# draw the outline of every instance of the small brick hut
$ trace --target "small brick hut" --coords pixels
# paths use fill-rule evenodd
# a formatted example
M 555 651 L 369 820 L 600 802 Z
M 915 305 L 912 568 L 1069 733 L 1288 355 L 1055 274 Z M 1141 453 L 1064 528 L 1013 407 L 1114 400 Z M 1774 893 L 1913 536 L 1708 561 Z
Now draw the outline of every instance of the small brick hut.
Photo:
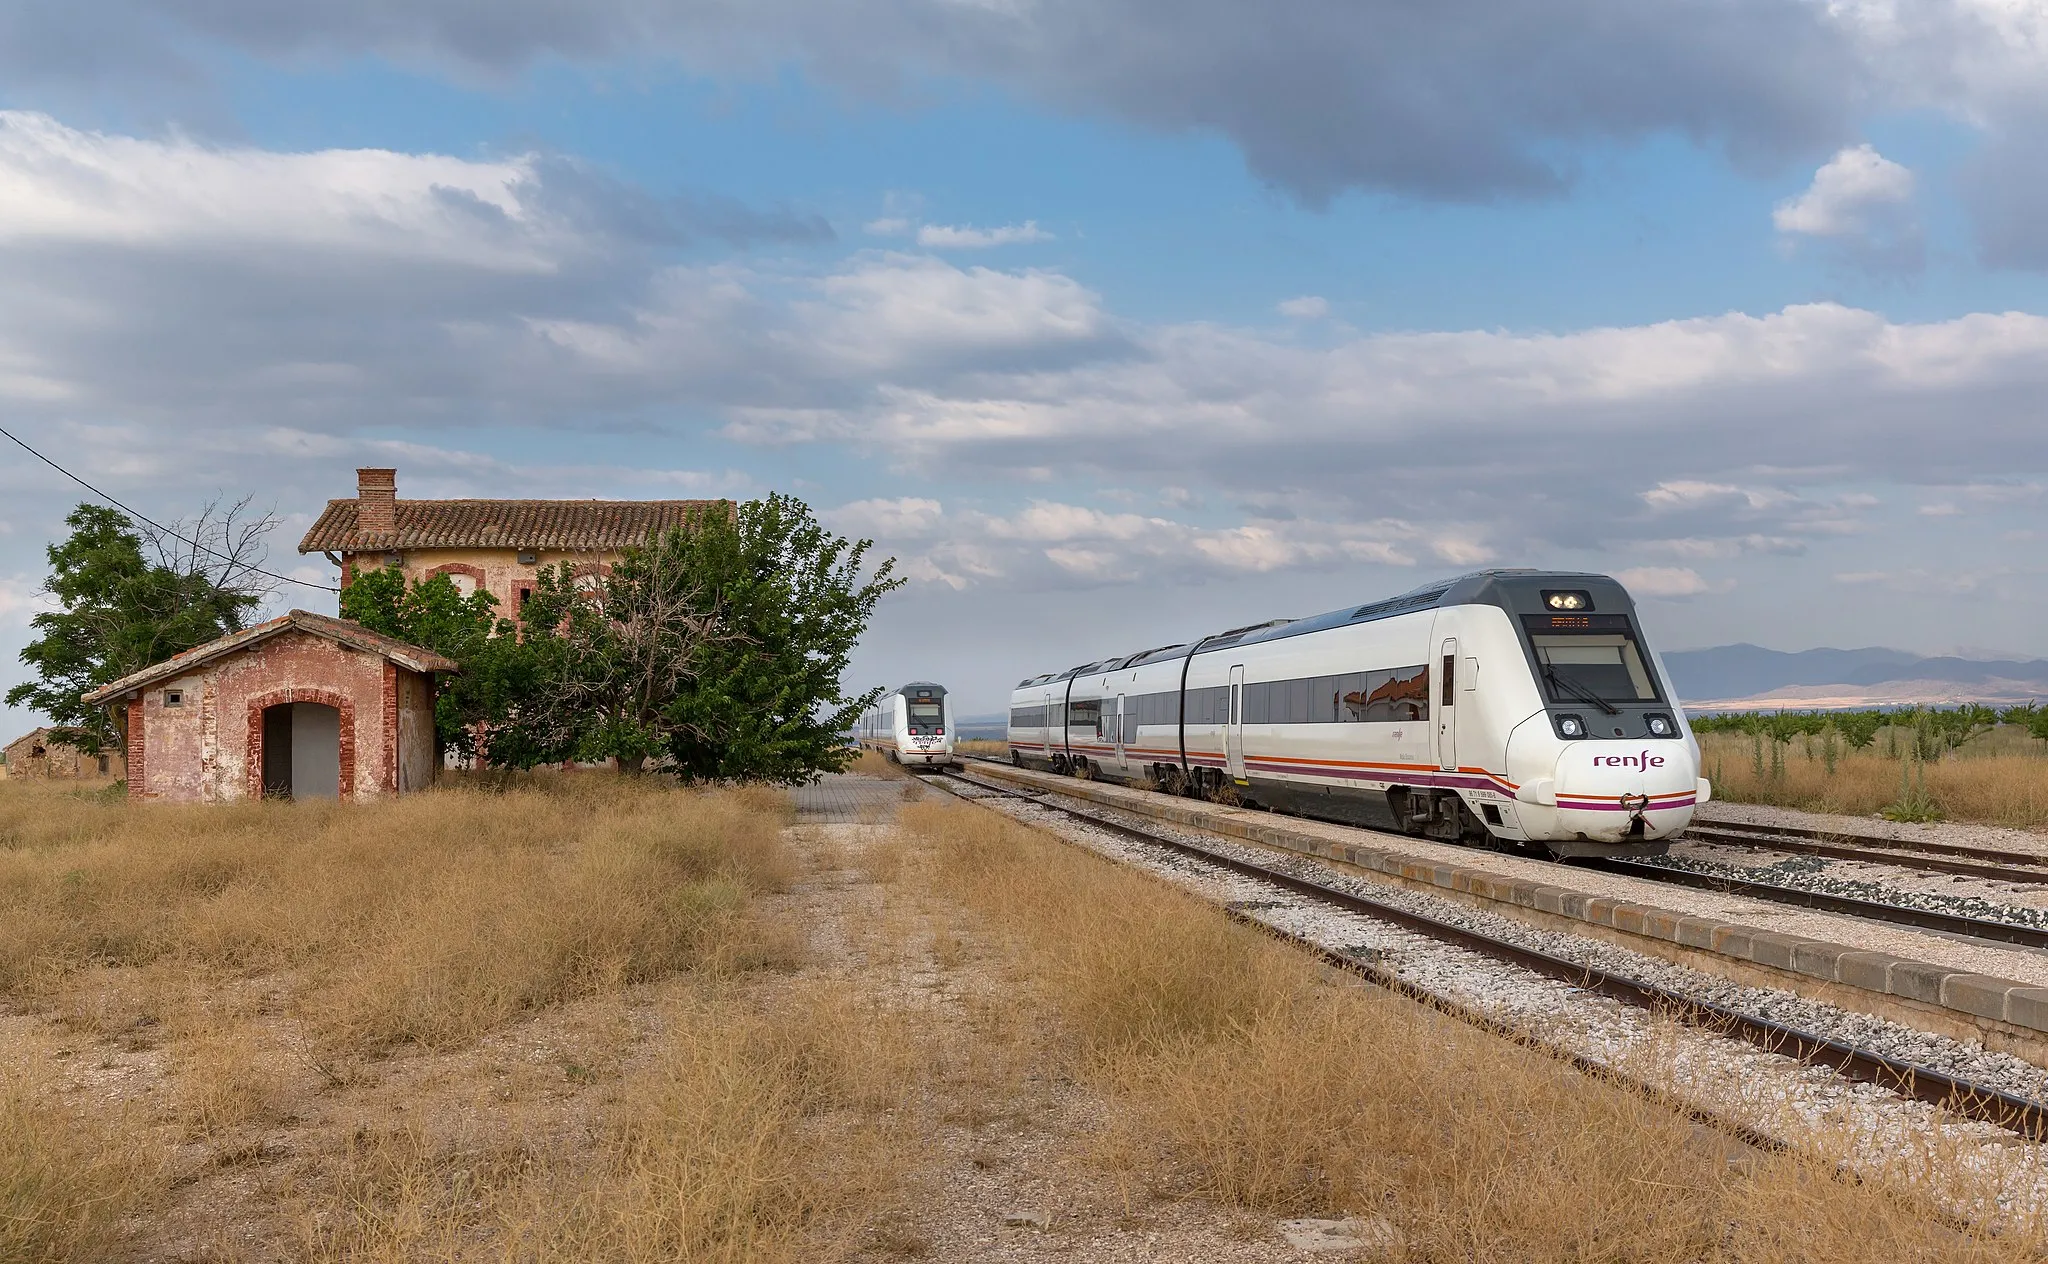
M 424 649 L 380 635 L 352 622 L 298 610 L 210 642 L 92 692 L 87 703 L 113 708 L 125 732 L 129 797 L 140 801 L 221 802 L 266 795 L 358 801 L 425 788 L 436 773 L 434 706 L 436 674 L 457 672 L 456 663 Z
M 94 757 L 71 745 L 53 740 L 49 727 L 39 727 L 4 747 L 4 761 L 0 761 L 0 775 L 16 778 L 87 779 L 98 777 L 120 778 L 125 775 L 124 760 L 119 751 L 107 750 Z

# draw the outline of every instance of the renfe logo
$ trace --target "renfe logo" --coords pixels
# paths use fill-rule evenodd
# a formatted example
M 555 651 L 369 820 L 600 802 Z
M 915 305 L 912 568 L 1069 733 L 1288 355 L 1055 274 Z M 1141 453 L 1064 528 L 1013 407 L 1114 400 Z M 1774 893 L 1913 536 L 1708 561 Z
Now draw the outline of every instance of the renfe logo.
M 1596 767 L 1629 768 L 1644 770 L 1662 767 L 1666 762 L 1666 757 L 1645 752 L 1639 752 L 1631 755 L 1609 755 L 1595 756 L 1592 761 Z

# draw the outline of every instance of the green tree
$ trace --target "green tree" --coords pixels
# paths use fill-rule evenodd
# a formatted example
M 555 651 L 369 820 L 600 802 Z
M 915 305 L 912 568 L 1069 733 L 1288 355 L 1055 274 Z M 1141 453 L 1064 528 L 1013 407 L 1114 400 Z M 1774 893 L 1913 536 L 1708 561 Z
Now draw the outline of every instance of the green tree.
M 850 541 L 826 531 L 800 499 L 773 495 L 740 506 L 707 506 L 682 527 L 627 553 L 608 576 L 572 576 L 565 566 L 543 575 L 526 609 L 525 631 L 538 688 L 505 742 L 505 758 L 617 758 L 622 768 L 636 771 L 650 762 L 691 781 L 764 780 L 794 784 L 843 767 L 849 756 L 841 735 L 880 693 L 845 696 L 839 682 L 880 597 L 900 586 L 890 558 L 866 573 L 871 540 Z
M 804 503 L 790 496 L 775 495 L 739 506 L 736 513 L 706 513 L 687 531 L 673 533 L 661 543 L 715 610 L 714 632 L 700 644 L 695 688 L 677 698 L 668 753 L 680 775 L 697 780 L 757 778 L 793 784 L 844 767 L 850 756 L 842 736 L 882 690 L 849 697 L 841 691 L 841 678 L 880 598 L 906 582 L 893 575 L 895 559 L 886 559 L 863 577 L 871 540 L 849 541 L 824 530 Z
M 436 731 L 439 750 L 454 749 L 466 757 L 479 755 L 479 737 L 504 721 L 525 676 L 518 661 L 520 647 L 511 622 L 495 617 L 496 598 L 482 588 L 465 597 L 445 574 L 409 586 L 401 569 L 387 567 L 359 573 L 343 588 L 339 604 L 341 616 L 383 634 L 439 653 L 457 662 L 463 671 L 442 682 L 436 699 Z
M 224 510 L 211 503 L 193 520 L 164 529 L 137 526 L 119 510 L 81 503 L 65 520 L 70 536 L 45 550 L 52 570 L 44 589 L 60 608 L 37 614 L 30 622 L 39 635 L 20 654 L 37 678 L 9 689 L 7 705 L 28 705 L 52 718 L 55 737 L 93 755 L 118 743 L 117 727 L 104 712 L 85 706 L 81 696 L 98 687 L 243 627 L 270 591 L 254 568 L 261 561 L 263 537 L 276 523 L 270 514 L 250 516 L 247 499 Z

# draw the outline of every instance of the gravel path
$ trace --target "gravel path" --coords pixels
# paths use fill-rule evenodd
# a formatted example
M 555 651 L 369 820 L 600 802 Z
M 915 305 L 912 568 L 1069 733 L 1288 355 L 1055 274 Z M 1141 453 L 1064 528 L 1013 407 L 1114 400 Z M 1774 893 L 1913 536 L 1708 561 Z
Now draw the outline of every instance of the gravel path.
M 1554 980 L 1231 873 L 1214 865 L 1154 848 L 1024 800 L 991 795 L 991 806 L 1125 863 L 1134 864 L 1331 948 L 1374 957 L 1416 983 L 1523 1026 L 1604 1062 L 1671 1085 L 1685 1095 L 1771 1133 L 1801 1122 L 1847 1128 L 1860 1163 L 1882 1168 L 1904 1145 L 1962 1143 L 1967 1166 L 1999 1175 L 2011 1199 L 2048 1197 L 2048 1168 L 2039 1149 L 1988 1125 L 1948 1122 L 1935 1109 L 1736 1042 L 1687 1029 Z M 1304 857 L 1288 856 L 1090 804 L 1088 811 L 1270 866 L 1503 939 L 2028 1096 L 2048 1093 L 2048 1072 L 2009 1056 L 1771 989 L 1748 987 L 1599 941 L 1547 931 L 1420 892 L 1374 884 Z

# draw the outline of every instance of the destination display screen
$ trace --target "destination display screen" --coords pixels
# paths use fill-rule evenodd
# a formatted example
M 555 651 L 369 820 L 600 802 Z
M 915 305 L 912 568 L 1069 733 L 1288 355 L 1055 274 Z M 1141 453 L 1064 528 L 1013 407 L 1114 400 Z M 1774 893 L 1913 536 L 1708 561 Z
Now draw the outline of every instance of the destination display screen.
M 1624 614 L 1532 614 L 1522 616 L 1527 632 L 1569 633 L 1574 632 L 1609 634 L 1629 634 L 1631 630 L 1628 616 Z

